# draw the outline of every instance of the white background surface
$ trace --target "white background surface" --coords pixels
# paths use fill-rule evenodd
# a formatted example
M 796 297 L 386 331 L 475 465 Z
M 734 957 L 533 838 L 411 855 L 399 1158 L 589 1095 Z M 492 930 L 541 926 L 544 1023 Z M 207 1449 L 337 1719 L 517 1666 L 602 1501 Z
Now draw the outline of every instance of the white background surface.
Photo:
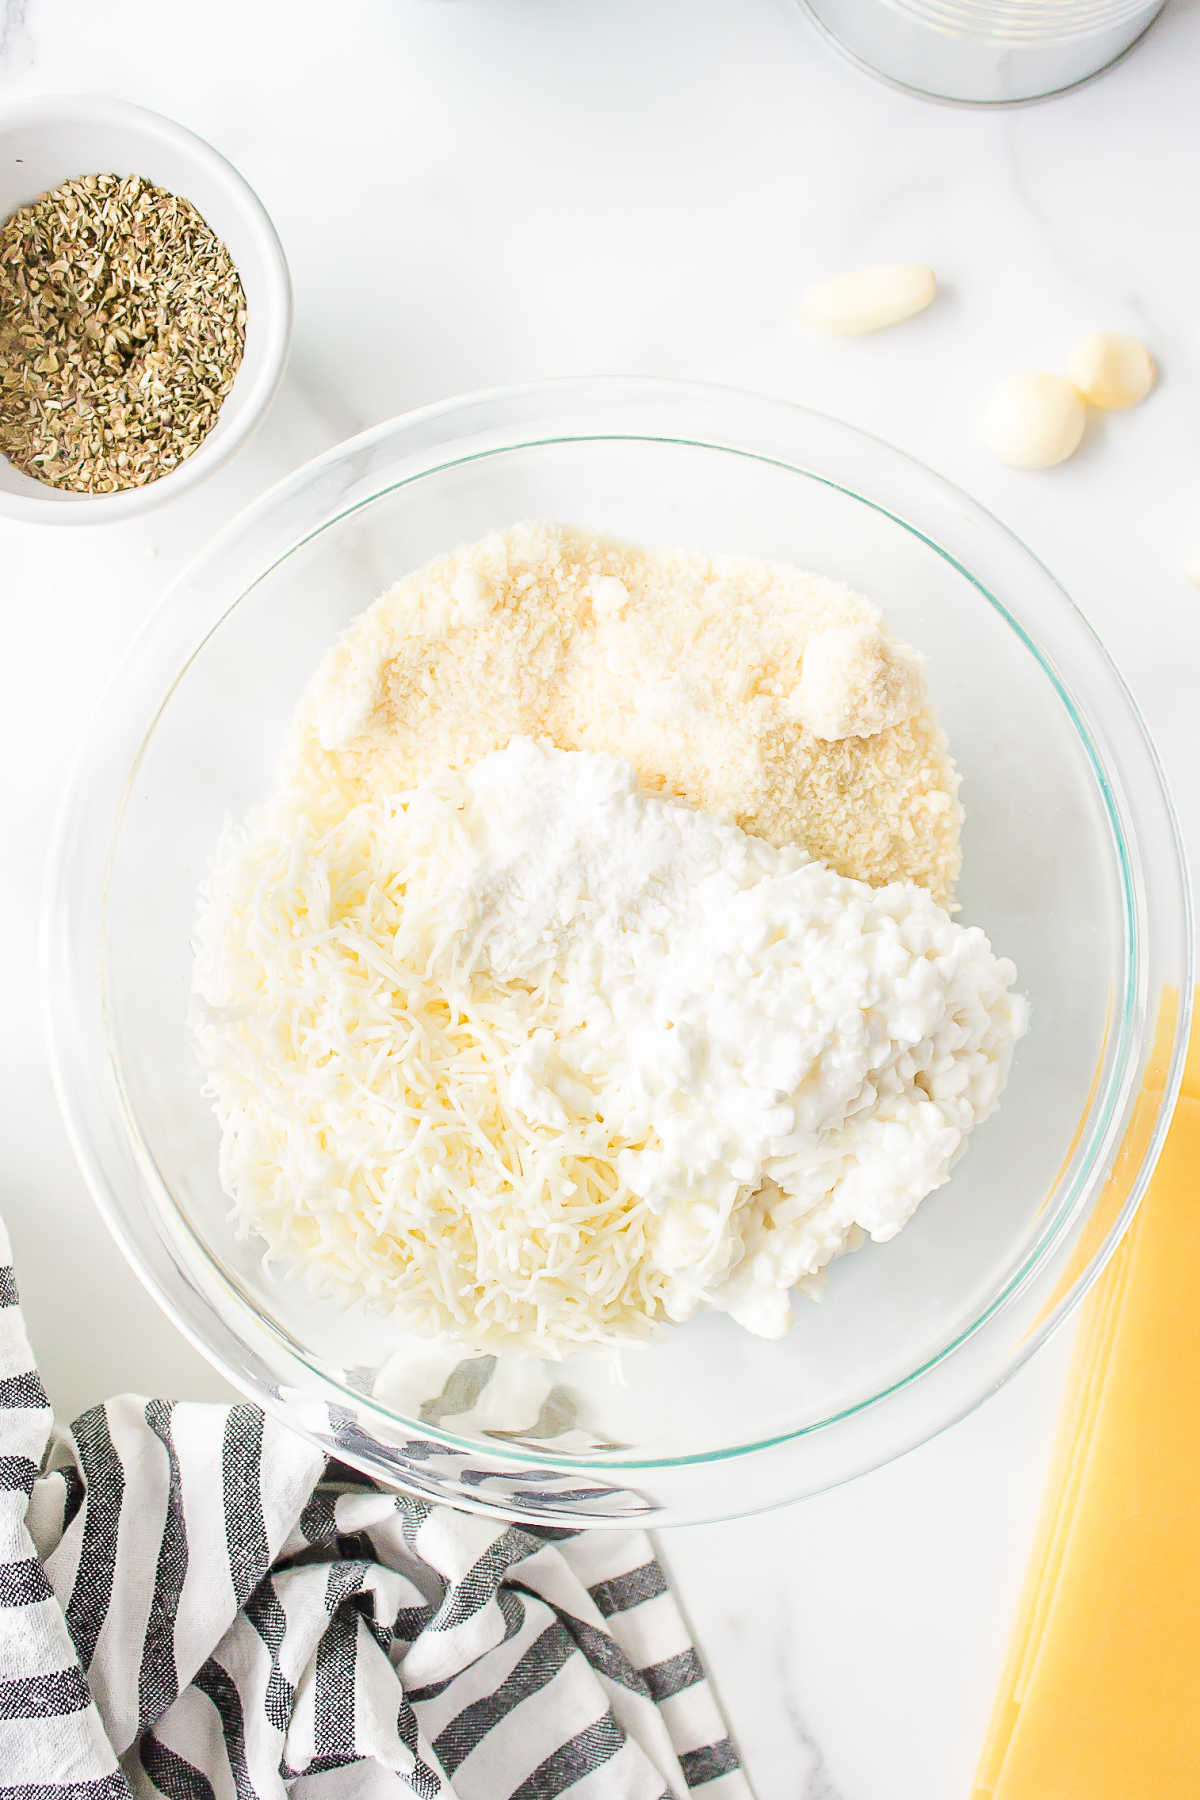
M 254 183 L 279 226 L 296 280 L 296 352 L 282 396 L 256 443 L 202 489 L 138 524 L 65 531 L 0 524 L 0 776 L 5 834 L 0 906 L 9 973 L 2 1019 L 3 1195 L 31 1326 L 53 1401 L 67 1415 L 122 1387 L 202 1398 L 221 1386 L 143 1295 L 93 1214 L 59 1126 L 43 1046 L 35 951 L 42 860 L 52 814 L 81 727 L 123 646 L 180 564 L 241 504 L 308 455 L 389 414 L 466 388 L 555 374 L 615 371 L 703 376 L 763 389 L 842 415 L 915 453 L 989 504 L 1054 570 L 1101 632 L 1149 717 L 1193 842 L 1200 824 L 1196 720 L 1200 603 L 1182 568 L 1200 549 L 1199 4 L 1176 0 L 1136 55 L 1098 84 L 1047 105 L 990 115 L 928 105 L 878 86 L 839 61 L 789 0 L 295 0 L 287 7 L 250 0 L 0 0 L 2 92 L 76 88 L 112 92 L 167 112 L 211 139 Z M 762 1800 L 956 1800 L 968 1792 L 1032 1530 L 1067 1346 L 1058 1343 L 973 1418 L 924 1450 L 844 1491 L 760 1520 L 676 1533 L 665 1546 Z M 1139 412 L 1097 423 L 1073 463 L 1042 477 L 998 468 L 972 439 L 982 389 L 1013 365 L 1061 366 L 1075 336 L 1097 325 L 1131 329 L 1149 341 L 1165 372 L 1160 389 Z M 886 335 L 844 344 L 808 337 L 792 321 L 804 283 L 869 261 L 929 260 L 943 283 L 935 309 Z

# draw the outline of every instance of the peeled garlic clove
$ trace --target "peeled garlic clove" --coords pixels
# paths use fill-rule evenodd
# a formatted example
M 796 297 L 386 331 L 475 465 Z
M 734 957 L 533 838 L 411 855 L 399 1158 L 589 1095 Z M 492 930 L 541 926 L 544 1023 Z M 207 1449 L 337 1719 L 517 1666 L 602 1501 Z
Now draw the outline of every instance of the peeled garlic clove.
M 879 266 L 859 270 L 808 288 L 800 298 L 799 321 L 817 330 L 848 336 L 865 334 L 907 319 L 925 309 L 936 296 L 936 280 L 932 269 L 920 264 Z
M 1197 554 L 1189 563 L 1185 570 L 1188 580 L 1200 590 L 1200 554 Z
M 1128 335 L 1106 331 L 1097 331 L 1089 334 L 1077 344 L 1071 356 L 1069 366 L 1071 379 L 1086 400 L 1096 407 L 1107 410 L 1123 409 L 1139 403 L 1150 391 L 1156 379 L 1156 369 L 1150 353 L 1142 343 Z
M 1086 408 L 1079 390 L 1063 377 L 1043 371 L 1021 371 L 1003 378 L 993 389 L 985 406 L 982 422 L 982 440 L 997 458 L 1011 467 L 1033 469 L 1055 466 L 1069 458 L 1079 446 L 1086 423 Z

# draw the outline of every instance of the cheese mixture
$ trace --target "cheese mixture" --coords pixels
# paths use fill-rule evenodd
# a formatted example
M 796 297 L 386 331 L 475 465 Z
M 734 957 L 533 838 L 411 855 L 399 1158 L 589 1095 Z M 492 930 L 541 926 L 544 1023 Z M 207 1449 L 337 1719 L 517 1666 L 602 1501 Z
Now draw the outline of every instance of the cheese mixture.
M 709 1306 L 768 1338 L 788 1328 L 791 1292 L 867 1236 L 886 1241 L 947 1176 L 970 1131 L 996 1107 L 1026 1014 L 1011 965 L 945 911 L 959 854 L 956 783 L 914 653 L 889 638 L 873 608 L 834 584 L 772 566 L 649 552 L 539 526 L 519 529 L 429 566 L 373 606 L 326 659 L 301 709 L 278 794 L 225 838 L 199 910 L 193 1025 L 221 1128 L 221 1174 L 238 1222 L 320 1291 L 388 1312 L 407 1327 L 484 1350 L 532 1349 L 546 1356 L 632 1342 Z
M 970 1129 L 995 1108 L 1025 1009 L 1009 992 L 1016 970 L 912 883 L 873 889 L 707 815 L 642 791 L 628 763 L 518 739 L 465 773 L 443 772 L 407 796 L 364 802 L 323 831 L 291 799 L 265 811 L 228 848 L 202 917 L 200 987 L 209 1008 L 200 1031 L 224 1129 L 224 1175 L 243 1219 L 330 1289 L 392 1308 L 422 1330 L 448 1330 L 482 1347 L 555 1349 L 641 1337 L 651 1324 L 715 1305 L 766 1337 L 785 1331 L 791 1289 L 864 1235 L 889 1239 L 947 1174 Z

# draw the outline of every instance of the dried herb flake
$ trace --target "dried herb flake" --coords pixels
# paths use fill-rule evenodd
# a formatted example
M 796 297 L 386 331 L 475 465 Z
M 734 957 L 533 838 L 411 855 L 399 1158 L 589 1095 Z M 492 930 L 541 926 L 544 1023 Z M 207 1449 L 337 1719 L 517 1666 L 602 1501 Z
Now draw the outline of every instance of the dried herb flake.
M 97 494 L 142 485 L 163 476 L 194 452 L 211 430 L 243 357 L 246 320 L 245 294 L 229 253 L 190 202 L 141 178 L 105 173 L 67 180 L 0 224 L 0 450 L 17 468 L 56 487 Z

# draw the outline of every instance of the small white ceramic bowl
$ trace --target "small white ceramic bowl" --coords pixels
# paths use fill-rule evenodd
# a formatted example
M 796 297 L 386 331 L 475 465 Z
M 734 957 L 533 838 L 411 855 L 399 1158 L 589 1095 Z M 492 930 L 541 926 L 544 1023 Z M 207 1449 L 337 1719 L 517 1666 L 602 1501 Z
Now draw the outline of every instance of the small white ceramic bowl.
M 38 524 L 92 524 L 131 518 L 181 493 L 205 477 L 245 440 L 264 414 L 282 378 L 290 341 L 292 310 L 290 278 L 280 240 L 259 198 L 228 161 L 199 137 L 170 120 L 126 102 L 87 95 L 41 95 L 18 100 L 0 108 L 0 220 L 68 178 L 91 173 L 135 173 L 189 200 L 227 247 L 239 273 L 248 303 L 244 359 L 213 430 L 191 457 L 157 481 L 113 494 L 87 495 L 56 489 L 20 472 L 0 455 L 0 514 Z

